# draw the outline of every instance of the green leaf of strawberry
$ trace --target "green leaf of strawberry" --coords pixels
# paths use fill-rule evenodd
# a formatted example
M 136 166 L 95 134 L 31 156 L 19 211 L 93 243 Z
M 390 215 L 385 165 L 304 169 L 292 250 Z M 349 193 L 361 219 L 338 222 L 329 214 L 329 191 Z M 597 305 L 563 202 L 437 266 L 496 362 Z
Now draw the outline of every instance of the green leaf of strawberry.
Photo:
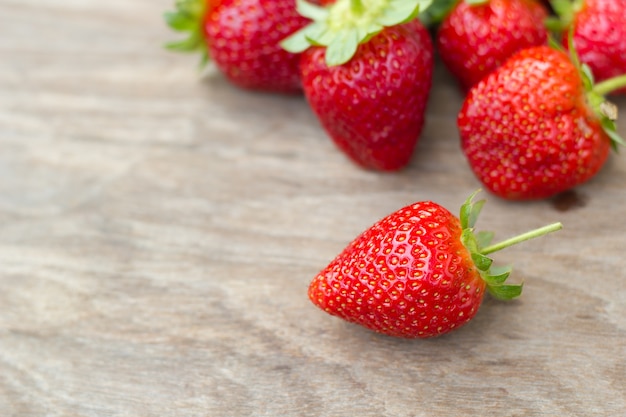
M 322 21 L 327 19 L 329 13 L 327 8 L 318 6 L 314 4 L 310 3 L 306 1 L 300 1 L 296 0 L 296 10 L 304 17 L 306 17 L 313 21 Z
M 483 248 L 489 246 L 492 241 L 494 237 L 495 236 L 493 232 L 487 231 L 479 231 L 479 232 L 475 234 L 476 242 L 479 249 L 480 250 Z
M 380 25 L 386 27 L 392 26 L 398 24 L 405 23 L 418 17 L 419 13 L 429 7 L 432 1 L 426 1 L 422 0 L 417 2 L 405 1 L 393 1 L 389 2 L 388 6 L 383 8 L 380 13 L 380 15 L 375 21 Z
M 401 24 L 417 18 L 419 12 L 425 9 L 431 4 L 432 0 L 339 0 L 335 3 L 325 8 L 314 5 L 302 0 L 297 0 L 297 9 L 299 13 L 313 20 L 311 24 L 283 40 L 280 46 L 293 53 L 301 53 L 310 46 L 325 46 L 328 50 L 325 57 L 327 65 L 332 66 L 340 65 L 350 60 L 355 53 L 359 44 L 365 43 L 384 28 Z
M 601 126 L 610 139 L 612 150 L 617 151 L 619 145 L 624 145 L 624 141 L 617 132 L 617 128 L 615 121 L 617 118 L 617 107 L 604 98 L 613 91 L 626 87 L 626 74 L 611 78 L 600 83 L 596 84 L 594 79 L 594 75 L 589 65 L 581 62 L 574 41 L 574 27 L 571 25 L 567 38 L 569 55 L 572 62 L 579 73 L 585 90 L 587 94 L 587 100 L 601 122 Z
M 491 266 L 489 275 L 483 275 L 483 277 L 489 286 L 490 285 L 495 286 L 502 285 L 506 280 L 509 276 L 512 270 L 511 266 Z
M 434 27 L 438 26 L 441 22 L 450 12 L 459 0 L 437 0 L 432 2 L 430 6 L 424 9 L 420 10 L 418 18 L 425 26 L 430 27 Z
M 496 286 L 488 285 L 488 289 L 490 294 L 496 298 L 502 300 L 510 300 L 518 297 L 522 294 L 523 284 L 519 285 L 498 285 Z
M 465 202 L 461 207 L 460 214 L 460 222 L 462 227 L 461 240 L 465 247 L 469 252 L 471 258 L 482 278 L 487 284 L 487 289 L 491 294 L 500 299 L 509 299 L 521 295 L 521 285 L 503 285 L 511 271 L 511 267 L 499 267 L 493 266 L 493 260 L 487 255 L 524 241 L 558 230 L 563 226 L 558 222 L 517 236 L 492 245 L 488 244 L 494 236 L 492 232 L 474 232 L 474 226 L 486 200 L 472 201 L 479 191 L 475 191 Z
M 488 3 L 489 0 L 464 0 L 467 4 L 472 6 L 483 5 L 487 3 Z
M 209 57 L 202 32 L 202 21 L 206 11 L 206 2 L 203 0 L 177 0 L 175 4 L 175 11 L 164 12 L 164 18 L 169 27 L 176 31 L 186 33 L 187 37 L 181 40 L 166 43 L 165 46 L 168 49 L 181 52 L 198 52 L 202 55 L 201 62 L 203 65 L 208 61 Z
M 600 120 L 602 128 L 611 140 L 611 146 L 614 151 L 618 151 L 618 147 L 626 145 L 624 139 L 619 135 L 615 121 L 617 118 L 617 107 L 603 97 L 609 92 L 626 86 L 626 75 L 610 79 L 591 87 L 587 94 L 587 98 Z
M 333 38 L 327 46 L 326 55 L 326 62 L 330 65 L 339 65 L 348 61 L 353 56 L 357 49 L 361 36 L 368 36 L 365 34 L 361 34 L 355 30 L 343 29 L 345 30 L 340 30 L 333 34 Z M 323 40 L 326 38 L 319 38 Z

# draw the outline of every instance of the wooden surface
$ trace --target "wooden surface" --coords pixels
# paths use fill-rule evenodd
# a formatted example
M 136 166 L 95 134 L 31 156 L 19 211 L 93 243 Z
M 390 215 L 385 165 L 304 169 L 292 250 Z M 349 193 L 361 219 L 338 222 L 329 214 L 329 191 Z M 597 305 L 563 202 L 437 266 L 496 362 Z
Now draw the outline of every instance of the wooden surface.
M 478 185 L 460 152 L 454 120 L 463 98 L 439 63 L 424 132 L 410 168 L 396 174 L 379 174 L 356 169 L 328 140 L 302 98 L 247 93 L 232 87 L 212 70 L 201 80 L 196 71 L 197 58 L 166 53 L 159 46 L 173 37 L 161 22 L 161 11 L 171 8 L 170 0 L 37 0 L 0 0 L 0 417 L 86 416 L 330 416 L 619 416 L 626 410 L 626 223 L 626 154 L 613 155 L 601 174 L 566 199 L 528 203 L 509 203 L 490 197 L 479 225 L 503 238 L 554 221 L 563 221 L 564 231 L 498 254 L 498 262 L 516 264 L 511 280 L 525 282 L 525 292 L 520 300 L 506 304 L 487 298 L 475 320 L 453 334 L 426 341 L 396 340 L 340 321 L 317 310 L 306 298 L 307 284 L 354 236 L 384 215 L 413 201 L 432 199 L 454 210 Z

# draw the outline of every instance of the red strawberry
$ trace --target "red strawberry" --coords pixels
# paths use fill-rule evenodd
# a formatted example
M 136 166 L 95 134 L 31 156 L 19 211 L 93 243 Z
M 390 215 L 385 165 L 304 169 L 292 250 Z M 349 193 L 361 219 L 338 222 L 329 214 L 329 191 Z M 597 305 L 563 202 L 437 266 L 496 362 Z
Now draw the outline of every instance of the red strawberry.
M 189 38 L 182 41 L 169 44 L 170 49 L 185 51 L 201 51 L 205 58 L 211 57 L 218 69 L 234 84 L 246 89 L 291 93 L 301 91 L 301 86 L 298 67 L 299 56 L 288 52 L 279 46 L 279 41 L 306 25 L 309 21 L 295 11 L 295 0 L 212 0 L 183 0 L 176 3 L 177 11 L 165 14 L 166 20 L 173 29 L 190 33 Z
M 516 52 L 527 47 L 545 44 L 547 40 L 547 31 L 543 23 L 548 15 L 546 8 L 536 0 L 483 0 L 479 2 L 466 0 L 460 0 L 442 21 L 437 32 L 436 43 L 442 60 L 464 89 L 468 89 L 489 73 L 498 67 L 509 57 Z
M 388 6 L 396 12 L 385 14 L 386 7 L 365 9 L 360 1 L 340 0 L 327 8 L 321 8 L 299 1 L 299 11 L 316 21 L 284 42 L 284 46 L 296 53 L 304 49 L 300 65 L 305 95 L 312 109 L 331 138 L 354 162 L 365 168 L 387 171 L 397 170 L 405 166 L 410 160 L 423 126 L 425 109 L 432 82 L 433 54 L 431 40 L 427 31 L 415 18 L 419 9 L 420 0 L 390 0 Z
M 600 81 L 608 79 L 626 73 L 626 0 L 577 0 L 573 2 L 554 1 L 554 6 L 561 16 L 563 34 L 562 41 L 564 46 L 568 47 L 568 35 L 570 26 L 573 30 L 573 42 L 581 61 L 589 66 L 595 78 Z M 626 94 L 626 87 L 613 92 L 615 93 Z
M 444 334 L 465 324 L 475 316 L 481 304 L 485 289 L 498 298 L 509 299 L 520 296 L 522 285 L 504 285 L 512 269 L 492 267 L 492 260 L 485 255 L 516 243 L 560 229 L 562 224 L 556 223 L 493 245 L 488 244 L 494 235 L 488 232 L 474 233 L 474 224 L 485 200 L 473 203 L 473 194 L 461 208 L 460 219 L 454 216 L 445 208 L 431 201 L 419 202 L 403 208 L 382 219 L 355 239 L 325 268 L 311 282 L 308 293 L 312 302 L 326 312 L 378 332 L 393 336 L 409 338 L 425 338 Z
M 474 172 L 490 191 L 503 198 L 517 200 L 547 198 L 587 181 L 599 171 L 607 158 L 610 146 L 620 142 L 614 121 L 616 114 L 611 115 L 613 108 L 602 97 L 608 90 L 625 85 L 626 79 L 617 79 L 593 86 L 588 78 L 565 52 L 545 46 L 524 49 L 472 88 L 466 98 L 457 120 L 463 150 Z

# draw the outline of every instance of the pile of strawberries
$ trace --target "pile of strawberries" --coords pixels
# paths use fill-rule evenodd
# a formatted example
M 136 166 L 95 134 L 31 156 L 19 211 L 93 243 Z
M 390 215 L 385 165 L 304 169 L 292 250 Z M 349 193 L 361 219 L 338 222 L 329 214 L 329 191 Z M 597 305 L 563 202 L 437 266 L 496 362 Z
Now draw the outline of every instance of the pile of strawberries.
M 175 10 L 164 15 L 173 29 L 190 33 L 186 39 L 168 45 L 169 49 L 201 52 L 204 61 L 210 59 L 231 83 L 245 89 L 286 94 L 302 93 L 331 139 L 354 163 L 368 170 L 397 171 L 409 164 L 422 130 L 432 83 L 435 52 L 457 80 L 465 99 L 457 120 L 461 148 L 474 174 L 493 195 L 512 200 L 546 199 L 588 181 L 603 167 L 611 149 L 623 143 L 616 131 L 617 108 L 604 98 L 607 94 L 626 94 L 626 0 L 424 0 L 177 0 Z M 484 201 L 474 203 L 471 196 L 465 203 L 458 218 L 434 202 L 419 202 L 391 214 L 360 235 L 312 281 L 308 297 L 323 310 L 382 333 L 404 337 L 428 337 L 443 334 L 466 323 L 475 314 L 486 290 L 499 298 L 510 299 L 520 294 L 521 286 L 503 284 L 511 269 L 494 267 L 486 255 L 516 243 L 560 229 L 557 223 L 493 245 L 490 233 L 475 233 L 473 226 Z

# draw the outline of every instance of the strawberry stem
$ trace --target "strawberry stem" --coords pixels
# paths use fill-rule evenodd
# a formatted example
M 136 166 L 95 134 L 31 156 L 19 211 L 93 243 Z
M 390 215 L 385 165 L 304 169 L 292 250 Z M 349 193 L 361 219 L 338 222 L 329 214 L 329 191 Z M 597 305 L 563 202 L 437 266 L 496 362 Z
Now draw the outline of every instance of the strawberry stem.
M 514 245 L 521 242 L 545 235 L 552 232 L 562 229 L 562 224 L 559 222 L 541 227 L 519 235 L 481 249 L 480 252 L 483 256 L 500 250 Z
M 626 86 L 626 73 L 618 76 L 605 80 L 594 85 L 593 92 L 602 96 L 604 96 L 616 90 Z

